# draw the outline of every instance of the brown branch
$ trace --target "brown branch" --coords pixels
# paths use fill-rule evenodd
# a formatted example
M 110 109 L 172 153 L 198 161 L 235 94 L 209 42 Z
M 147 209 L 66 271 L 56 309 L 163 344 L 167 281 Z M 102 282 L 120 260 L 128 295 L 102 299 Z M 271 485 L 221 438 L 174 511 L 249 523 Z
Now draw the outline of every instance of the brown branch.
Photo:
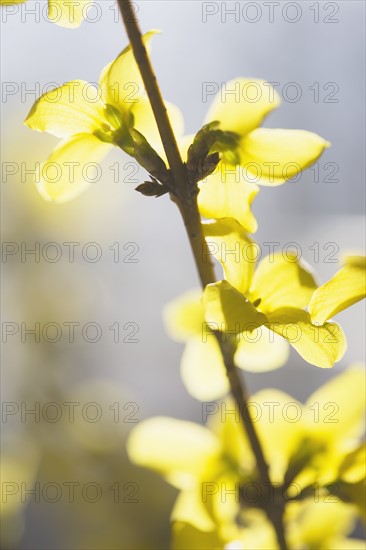
M 117 0 L 119 5 L 128 37 L 150 101 L 174 182 L 176 193 L 171 197 L 177 205 L 180 211 L 184 222 L 201 283 L 203 289 L 208 284 L 216 282 L 213 263 L 207 260 L 210 256 L 205 238 L 203 234 L 201 220 L 197 204 L 196 195 L 192 190 L 185 166 L 182 160 L 176 140 L 168 117 L 166 108 L 137 23 L 130 0 Z M 217 339 L 222 353 L 232 394 L 239 411 L 245 433 L 248 438 L 255 457 L 261 483 L 264 487 L 273 488 L 269 475 L 268 468 L 260 442 L 251 418 L 249 407 L 249 395 L 245 384 L 239 376 L 238 371 L 234 363 L 231 347 L 222 342 L 218 334 Z M 267 514 L 275 529 L 279 544 L 281 550 L 287 550 L 283 524 L 283 507 L 280 502 L 270 503 L 266 507 Z

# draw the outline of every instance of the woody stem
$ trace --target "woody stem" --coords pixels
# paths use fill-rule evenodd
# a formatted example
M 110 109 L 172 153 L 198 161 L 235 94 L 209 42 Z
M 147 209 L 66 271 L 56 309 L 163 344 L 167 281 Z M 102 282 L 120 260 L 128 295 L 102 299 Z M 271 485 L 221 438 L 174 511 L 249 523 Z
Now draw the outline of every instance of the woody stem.
M 182 160 L 172 127 L 168 117 L 166 108 L 135 17 L 131 0 L 118 0 L 119 5 L 128 37 L 148 95 L 169 165 L 174 184 L 175 194 L 171 197 L 178 207 L 183 219 L 201 283 L 204 289 L 206 285 L 216 282 L 213 263 L 210 259 L 208 247 L 203 234 L 200 214 L 198 209 L 196 193 L 192 192 L 192 186 L 187 173 L 186 167 Z M 262 447 L 252 420 L 249 407 L 249 394 L 246 386 L 239 374 L 234 362 L 231 346 L 221 340 L 220 335 L 216 335 L 221 351 L 230 385 L 232 395 L 239 410 L 243 428 L 252 448 L 262 486 L 269 489 L 273 487 L 270 480 L 268 465 L 265 459 Z M 266 509 L 267 514 L 275 529 L 280 549 L 287 550 L 284 532 L 282 508 L 267 504 Z

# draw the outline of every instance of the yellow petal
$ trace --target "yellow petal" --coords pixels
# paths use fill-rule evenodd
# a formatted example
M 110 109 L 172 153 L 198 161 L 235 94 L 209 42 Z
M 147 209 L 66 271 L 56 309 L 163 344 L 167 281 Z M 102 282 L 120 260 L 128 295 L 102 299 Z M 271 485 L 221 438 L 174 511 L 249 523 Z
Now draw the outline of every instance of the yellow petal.
M 88 9 L 92 4 L 89 0 L 48 0 L 48 18 L 53 22 L 63 27 L 70 28 L 78 28 L 86 16 Z
M 366 257 L 361 255 L 346 255 L 343 260 L 343 263 L 351 266 L 361 268 L 365 270 L 366 268 Z
M 33 488 L 40 462 L 40 449 L 36 446 L 35 442 L 27 437 L 15 441 L 14 451 L 11 444 L 9 448 L 2 450 L 0 468 L 2 488 L 2 497 L 0 505 L 0 511 L 1 523 L 6 522 L 5 518 L 16 514 L 25 505 L 24 501 L 16 490 L 22 482 L 24 487 Z
M 104 102 L 117 108 L 120 112 L 125 113 L 129 112 L 134 105 L 138 102 L 140 96 L 145 93 L 144 85 L 130 45 L 128 45 L 119 55 L 117 58 L 106 66 L 101 73 L 99 82 L 101 89 Z M 149 53 L 150 50 L 150 41 L 152 37 L 160 31 L 152 30 L 143 35 L 143 42 Z
M 205 317 L 211 328 L 218 331 L 235 333 L 238 334 L 244 331 L 253 331 L 266 322 L 265 316 L 256 310 L 256 308 L 238 291 L 226 281 L 224 280 L 216 283 L 207 285 L 203 294 L 203 301 L 205 312 Z
M 348 483 L 353 484 L 360 482 L 365 479 L 366 450 L 365 442 L 360 445 L 352 452 L 347 454 L 339 470 L 339 477 L 344 481 Z
M 363 479 L 356 483 L 344 483 L 340 480 L 340 491 L 345 500 L 345 501 L 353 503 L 357 508 L 357 513 L 360 518 L 365 522 L 366 514 L 366 501 L 365 497 L 366 491 L 366 482 L 365 475 L 363 472 Z
M 220 443 L 211 430 L 195 423 L 166 417 L 155 417 L 142 422 L 133 429 L 127 441 L 127 450 L 130 460 L 137 465 L 150 468 L 160 473 L 171 483 L 181 489 L 185 488 L 190 489 L 197 486 L 198 480 L 211 461 L 215 462 L 220 452 Z
M 331 540 L 337 536 L 349 533 L 352 529 L 354 524 L 356 515 L 354 506 L 346 504 L 342 502 L 323 502 L 325 501 L 313 502 L 309 499 L 291 506 L 292 512 L 296 511 L 297 513 L 290 525 L 289 539 L 293 548 L 307 548 L 323 550 L 332 550 Z M 348 545 L 343 550 L 348 550 Z
M 366 296 L 366 281 L 365 258 L 361 257 L 350 257 L 349 261 L 346 258 L 346 265 L 339 270 L 331 279 L 315 291 L 309 305 L 309 310 L 313 323 L 317 323 L 321 324 L 336 314 L 352 305 Z
M 192 525 L 177 521 L 172 526 L 173 533 L 172 550 L 196 550 L 201 549 L 222 550 L 224 542 L 220 538 L 216 531 L 203 531 L 197 528 Z
M 202 303 L 202 290 L 198 289 L 188 291 L 170 302 L 164 307 L 163 316 L 165 327 L 167 332 L 171 338 L 177 341 L 186 341 L 190 338 L 201 334 L 204 321 L 204 311 Z
M 187 344 L 183 353 L 181 364 L 181 374 L 183 382 L 188 392 L 195 398 L 201 401 L 209 401 L 221 397 L 229 392 L 230 387 L 220 348 L 214 336 L 212 334 L 205 337 L 191 339 Z
M 262 185 L 271 186 L 280 185 L 314 163 L 322 153 L 329 143 L 315 133 L 302 130 L 274 129 L 259 128 L 247 135 L 242 141 L 240 145 L 241 163 L 242 167 L 253 175 L 254 179 L 250 180 Z
M 231 465 L 231 467 L 225 469 L 223 473 L 216 478 L 217 490 L 212 494 L 206 494 L 206 489 L 210 492 L 211 487 L 203 482 L 202 487 L 203 498 L 205 499 L 212 510 L 213 515 L 221 524 L 235 525 L 235 521 L 240 511 L 240 490 L 239 486 L 240 476 L 237 469 Z
M 245 180 L 240 166 L 233 167 L 221 162 L 214 173 L 199 183 L 198 206 L 202 215 L 207 218 L 234 218 L 241 224 L 244 229 L 251 233 L 255 232 L 257 228 L 257 223 L 254 216 L 251 211 L 251 204 L 258 192 L 258 186 Z
M 219 403 L 204 403 L 202 408 L 203 414 L 202 418 L 214 432 L 220 440 L 225 453 L 225 458 L 228 462 L 230 466 L 250 473 L 255 467 L 255 459 L 245 432 L 244 432 L 239 408 L 229 395 L 227 398 Z
M 134 117 L 134 127 L 141 133 L 142 133 L 149 143 L 165 161 L 166 159 L 164 150 L 150 102 L 147 96 L 140 96 L 137 102 L 132 105 L 131 111 Z M 177 106 L 169 102 L 165 101 L 165 105 L 167 110 L 168 116 L 172 126 L 175 136 L 178 138 L 184 134 L 184 120 L 181 112 Z
M 280 98 L 278 94 L 269 83 L 260 79 L 238 78 L 223 84 L 221 91 L 215 97 L 206 117 L 206 123 L 213 121 L 219 121 L 221 129 L 225 131 L 231 131 L 243 136 L 259 126 L 266 115 L 280 104 Z
M 268 462 L 271 469 L 271 480 L 278 482 L 282 482 L 292 455 L 296 452 L 303 437 L 304 429 L 302 421 L 303 411 L 303 405 L 291 396 L 279 390 L 271 389 L 260 390 L 252 396 L 250 400 L 251 406 L 250 410 L 255 421 L 255 426 Z
M 346 340 L 343 332 L 340 326 L 335 323 L 327 323 L 322 326 L 314 326 L 311 322 L 309 313 L 299 309 L 287 307 L 288 308 L 279 309 L 268 315 L 268 328 L 272 330 L 287 340 L 305 360 L 309 363 L 322 368 L 329 368 L 342 358 L 346 350 Z
M 284 339 L 268 329 L 263 325 L 251 333 L 244 332 L 241 336 L 234 358 L 237 366 L 245 371 L 254 372 L 264 372 L 277 369 L 281 367 L 287 362 L 289 354 L 289 345 Z
M 94 180 L 97 181 L 100 177 L 95 169 L 95 165 L 100 162 L 103 158 L 113 146 L 112 145 L 101 141 L 92 134 L 78 134 L 69 139 L 62 141 L 54 150 L 46 162 L 41 166 L 39 176 L 36 181 L 37 187 L 40 193 L 46 200 L 61 203 L 66 202 L 76 197 L 89 187 Z
M 246 550 L 250 549 L 261 550 L 278 550 L 279 548 L 274 528 L 265 515 L 264 511 L 257 509 L 246 508 L 243 514 L 243 523 L 245 527 L 241 528 L 241 534 L 239 540 L 234 540 L 225 546 L 223 550 Z
M 315 280 L 308 267 L 298 259 L 297 253 L 288 251 L 286 254 L 278 253 L 266 256 L 259 264 L 255 272 L 250 289 L 250 300 L 253 302 L 261 301 L 258 307 L 262 312 L 266 314 L 283 307 L 295 307 L 302 308 L 307 306 L 314 291 L 317 287 Z
M 358 539 L 352 538 L 347 538 L 339 537 L 331 540 L 330 545 L 331 543 L 330 550 L 345 550 L 343 549 L 352 550 L 365 550 L 365 540 Z
M 208 250 L 221 264 L 224 270 L 225 277 L 231 285 L 241 292 L 245 294 L 249 287 L 251 282 L 255 267 L 256 260 L 259 254 L 259 247 L 253 240 L 249 238 L 241 225 L 234 218 L 223 218 L 221 219 L 203 223 L 203 230 L 208 246 Z
M 35 102 L 24 123 L 31 129 L 39 131 L 45 131 L 58 137 L 68 137 L 80 133 L 91 133 L 97 129 L 101 129 L 105 123 L 105 118 L 104 114 L 105 108 L 103 103 L 99 97 L 97 89 L 86 81 L 79 80 L 75 80 L 64 84 L 58 88 L 44 94 Z
M 364 368 L 360 366 L 355 366 L 349 368 L 329 381 L 314 392 L 308 399 L 306 405 L 306 417 L 309 429 L 313 435 L 317 434 L 326 441 L 340 446 L 344 443 L 345 439 L 352 439 L 360 437 L 363 432 L 365 420 L 364 417 L 366 402 L 365 382 L 366 383 Z
M 209 514 L 207 509 L 202 500 L 202 491 L 200 485 L 199 487 L 189 491 L 188 490 L 180 492 L 174 506 L 171 516 L 171 520 L 173 523 L 180 522 L 186 523 L 203 532 L 213 532 L 215 528 L 215 524 Z

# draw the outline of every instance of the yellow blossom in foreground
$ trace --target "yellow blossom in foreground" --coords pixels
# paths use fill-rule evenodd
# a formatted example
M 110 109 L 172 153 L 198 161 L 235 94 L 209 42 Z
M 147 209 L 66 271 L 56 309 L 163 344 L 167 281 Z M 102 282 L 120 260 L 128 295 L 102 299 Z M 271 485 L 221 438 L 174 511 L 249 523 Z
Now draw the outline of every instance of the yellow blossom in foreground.
M 212 329 L 220 333 L 223 340 L 231 337 L 235 346 L 234 361 L 239 368 L 254 372 L 263 372 L 281 367 L 288 358 L 288 342 L 310 364 L 323 368 L 331 367 L 344 356 L 346 348 L 345 335 L 338 324 L 328 320 L 330 315 L 347 307 L 364 296 L 365 272 L 359 257 L 357 267 L 353 265 L 356 261 L 354 257 L 326 284 L 318 288 L 313 275 L 307 266 L 291 252 L 268 255 L 255 265 L 260 250 L 235 220 L 229 218 L 205 223 L 203 227 L 210 253 L 222 264 L 225 280 L 207 286 L 203 294 L 199 291 L 192 291 L 168 304 L 163 312 L 167 331 L 174 340 L 186 342 L 181 364 L 182 379 L 189 393 L 200 400 L 216 399 L 229 391 L 229 385 L 221 353 Z M 316 307 L 318 312 L 323 312 L 321 303 L 325 305 L 321 325 L 313 315 Z M 352 285 L 344 274 L 352 272 Z M 309 312 L 305 310 L 310 303 Z M 237 244 L 237 253 L 233 253 Z
M 252 78 L 238 78 L 224 84 L 223 88 L 215 97 L 206 116 L 206 122 L 219 121 L 221 130 L 234 133 L 237 137 L 237 147 L 233 152 L 237 154 L 239 163 L 248 173 L 248 177 L 259 184 L 264 185 L 276 186 L 295 176 L 302 170 L 308 167 L 317 160 L 329 143 L 315 133 L 303 130 L 258 128 L 269 113 L 280 105 L 280 97 L 273 87 L 266 81 Z M 226 91 L 235 89 L 233 94 Z
M 315 162 L 330 144 L 315 133 L 303 130 L 259 128 L 263 121 L 269 113 L 280 105 L 280 97 L 269 83 L 261 79 L 238 78 L 224 84 L 222 90 L 215 97 L 207 113 L 205 123 L 209 125 L 217 121 L 220 131 L 224 133 L 224 137 L 215 142 L 210 152 L 220 152 L 221 161 L 213 173 L 199 182 L 198 206 L 203 217 L 217 219 L 229 217 L 236 219 L 250 233 L 256 232 L 257 224 L 250 210 L 250 206 L 259 189 L 258 185 L 277 186 L 294 177 Z M 187 135 L 179 139 L 183 157 L 185 158 L 194 135 Z
M 61 87 L 46 93 L 34 104 L 25 122 L 29 128 L 39 131 L 44 131 L 63 139 L 40 169 L 37 185 L 40 192 L 45 199 L 61 203 L 76 197 L 88 187 L 93 179 L 89 174 L 86 178 L 85 168 L 88 163 L 99 163 L 113 146 L 128 148 L 131 144 L 130 128 L 136 129 L 144 135 L 152 146 L 159 150 L 162 146 L 149 102 L 144 90 L 143 83 L 130 46 L 127 46 L 117 58 L 104 68 L 100 76 L 98 89 L 85 81 L 77 80 L 66 83 Z M 171 104 L 167 104 L 170 116 L 174 126 L 178 132 L 183 132 L 183 122 L 180 112 Z M 148 48 L 151 37 L 158 31 L 151 31 L 143 36 L 144 43 Z
M 346 539 L 360 513 L 357 503 L 362 499 L 365 471 L 354 458 L 361 451 L 360 441 L 364 428 L 365 396 L 365 375 L 362 368 L 354 366 L 325 384 L 310 396 L 304 405 L 291 396 L 274 389 L 262 390 L 251 397 L 250 404 L 252 415 L 270 470 L 271 481 L 286 502 L 285 527 L 290 549 L 301 548 L 331 550 L 346 548 L 360 548 L 359 542 Z M 172 513 L 174 540 L 173 548 L 224 548 L 278 549 L 273 530 L 264 513 L 263 501 L 273 498 L 270 491 L 259 484 L 252 452 L 242 430 L 239 413 L 232 403 L 204 403 L 203 422 L 208 421 L 208 427 L 189 422 L 163 417 L 148 419 L 134 428 L 129 438 L 127 447 L 130 458 L 135 464 L 155 470 L 180 491 Z M 334 408 L 329 412 L 330 403 Z
M 63 202 L 74 198 L 89 186 L 92 177 L 85 177 L 84 168 L 88 162 L 99 163 L 112 146 L 118 146 L 133 156 L 151 173 L 148 163 L 142 163 L 143 155 L 138 158 L 133 152 L 130 130 L 137 130 L 157 152 L 163 165 L 167 161 L 155 121 L 130 45 L 102 71 L 98 91 L 85 81 L 75 80 L 43 95 L 34 105 L 26 121 L 30 128 L 40 131 L 45 131 L 64 139 L 41 168 L 37 183 L 39 191 L 48 200 Z M 194 177 L 199 189 L 198 204 L 200 212 L 204 217 L 218 219 L 229 217 L 236 219 L 246 231 L 253 233 L 257 228 L 257 223 L 251 211 L 251 205 L 258 191 L 257 183 L 265 185 L 279 185 L 313 163 L 329 144 L 314 133 L 298 130 L 277 130 L 258 128 L 267 114 L 280 104 L 278 95 L 269 84 L 262 80 L 239 79 L 234 83 L 241 89 L 238 98 L 215 99 L 207 115 L 209 129 L 205 138 L 211 140 L 205 156 L 219 152 L 221 160 L 211 174 L 199 179 L 199 174 Z M 183 119 L 178 109 L 167 103 L 169 117 L 180 145 L 184 159 L 194 136 L 183 136 Z M 145 45 L 149 46 L 150 37 L 157 31 L 151 31 L 143 37 Z M 50 12 L 65 5 L 59 1 L 50 5 Z M 258 91 L 258 98 L 253 98 L 246 92 L 254 88 Z M 84 6 L 80 2 L 78 20 Z

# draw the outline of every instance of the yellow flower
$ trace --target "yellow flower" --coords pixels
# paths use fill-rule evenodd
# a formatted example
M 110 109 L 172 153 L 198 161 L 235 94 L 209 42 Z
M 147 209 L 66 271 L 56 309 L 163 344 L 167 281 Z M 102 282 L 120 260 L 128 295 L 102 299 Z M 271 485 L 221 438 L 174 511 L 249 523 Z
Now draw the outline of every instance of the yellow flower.
M 238 157 L 238 162 L 253 180 L 260 184 L 273 186 L 281 184 L 312 164 L 330 144 L 318 135 L 304 130 L 276 129 L 259 128 L 266 116 L 274 109 L 280 105 L 280 98 L 278 94 L 269 83 L 263 80 L 244 78 L 237 78 L 225 84 L 224 88 L 215 97 L 206 117 L 206 122 L 219 121 L 221 129 L 226 132 L 231 132 L 237 136 L 237 140 L 235 152 Z M 229 94 L 228 90 L 235 90 Z
M 258 185 L 277 186 L 292 178 L 315 162 L 326 148 L 330 146 L 328 142 L 316 134 L 305 130 L 277 129 L 259 128 L 266 116 L 280 104 L 280 97 L 269 83 L 259 79 L 238 78 L 225 84 L 222 91 L 215 97 L 206 117 L 205 123 L 212 126 L 216 120 L 220 128 L 213 127 L 211 133 L 218 136 L 209 153 L 220 152 L 222 160 L 214 172 L 199 182 L 198 207 L 204 217 L 217 219 L 229 217 L 236 219 L 250 234 L 257 230 L 257 223 L 249 207 L 259 190 Z M 180 139 L 182 154 L 186 155 L 194 136 L 190 134 Z M 230 92 L 223 93 L 223 90 L 233 90 Z
M 323 549 L 340 549 L 344 534 L 349 532 L 358 514 L 356 506 L 342 492 L 342 482 L 355 487 L 366 477 L 360 462 L 353 458 L 358 453 L 363 430 L 365 403 L 365 375 L 362 369 L 356 366 L 334 378 L 316 391 L 302 404 L 291 396 L 275 389 L 262 390 L 251 397 L 250 404 L 258 435 L 270 468 L 270 478 L 286 503 L 285 522 L 290 548 Z M 157 472 L 180 491 L 172 513 L 174 528 L 174 548 L 257 548 L 265 550 L 277 548 L 272 527 L 265 518 L 262 500 L 272 498 L 272 493 L 259 485 L 253 456 L 240 424 L 239 412 L 231 402 L 205 404 L 203 421 L 208 421 L 208 427 L 185 421 L 162 417 L 151 418 L 139 424 L 131 433 L 127 446 L 129 457 L 137 465 L 150 468 Z M 336 414 L 330 417 L 329 404 L 337 405 Z M 235 546 L 233 541 L 240 541 L 244 546 Z M 338 522 L 339 515 L 345 519 Z
M 316 502 L 308 499 L 303 502 L 289 505 L 287 509 L 285 524 L 287 531 L 287 545 L 290 550 L 365 550 L 365 540 L 346 537 L 354 530 L 356 516 L 354 506 L 341 502 L 336 503 Z M 275 550 L 279 549 L 273 529 L 264 512 L 252 509 L 243 511 L 240 515 L 241 522 L 245 527 L 232 525 L 210 532 L 201 531 L 188 523 L 180 522 L 175 522 L 172 527 L 173 533 L 173 550 L 180 550 L 245 550 L 249 549 L 258 550 Z
M 357 517 L 357 513 L 354 506 L 341 502 L 333 502 L 325 499 L 319 502 L 308 499 L 303 502 L 290 505 L 288 512 L 287 524 L 288 532 L 288 540 L 291 548 L 305 548 L 311 550 L 362 550 L 366 547 L 364 540 L 349 538 L 345 536 L 352 533 Z
M 344 260 L 344 267 L 337 272 L 330 280 L 319 288 L 314 294 L 309 305 L 309 310 L 313 322 L 323 324 L 325 320 L 352 305 L 366 296 L 366 260 L 365 256 L 347 256 Z
M 364 269 L 352 266 L 354 276 L 351 284 L 341 283 L 348 280 L 342 275 L 344 268 L 331 281 L 336 280 L 337 288 L 334 293 L 329 282 L 318 289 L 313 276 L 308 267 L 291 252 L 268 255 L 255 266 L 259 251 L 258 247 L 248 236 L 239 223 L 228 218 L 204 223 L 203 227 L 210 253 L 222 264 L 225 280 L 206 286 L 202 300 L 200 291 L 192 291 L 168 304 L 163 312 L 167 331 L 174 340 L 186 342 L 181 364 L 181 373 L 184 384 L 191 395 L 202 401 L 218 398 L 228 392 L 229 386 L 219 346 L 210 329 L 219 331 L 223 340 L 231 336 L 236 346 L 234 360 L 238 367 L 253 372 L 269 371 L 280 367 L 288 360 L 288 341 L 308 363 L 323 368 L 329 368 L 342 358 L 346 349 L 345 335 L 337 323 L 327 322 L 331 314 L 347 307 L 361 297 L 361 285 L 364 280 Z M 324 304 L 325 313 L 320 326 L 312 316 L 314 307 L 321 299 Z M 305 310 L 310 301 L 310 313 Z
M 130 133 L 130 129 L 136 129 L 158 153 L 164 165 L 166 159 L 150 104 L 144 92 L 140 74 L 130 47 L 127 47 L 116 60 L 107 66 L 101 74 L 98 93 L 90 84 L 79 80 L 69 82 L 60 88 L 44 94 L 34 105 L 26 121 L 27 126 L 40 131 L 46 131 L 65 139 L 41 168 L 37 183 L 40 191 L 46 199 L 63 202 L 80 194 L 89 184 L 93 177 L 86 177 L 85 168 L 87 159 L 97 164 L 113 145 L 117 145 L 136 158 L 151 173 L 149 167 L 141 161 L 143 157 L 132 154 L 134 145 Z M 261 80 L 238 79 L 239 99 L 228 96 L 225 100 L 216 98 L 207 115 L 208 125 L 203 137 L 211 143 L 205 154 L 219 152 L 222 159 L 209 176 L 195 179 L 199 187 L 198 206 L 203 217 L 218 219 L 229 217 L 236 219 L 247 231 L 253 233 L 257 228 L 257 222 L 251 211 L 251 205 L 259 189 L 256 183 L 267 185 L 278 185 L 293 176 L 316 160 L 328 144 L 325 140 L 310 132 L 295 130 L 268 130 L 258 127 L 269 112 L 279 104 L 279 97 L 269 84 Z M 194 136 L 183 136 L 183 119 L 177 108 L 170 104 L 167 109 L 184 158 Z M 254 101 L 245 91 L 254 87 L 260 94 Z M 144 35 L 144 43 L 148 44 L 154 30 Z M 50 9 L 59 9 L 62 2 L 58 1 Z
M 63 139 L 40 169 L 37 185 L 40 192 L 45 199 L 61 203 L 76 197 L 88 187 L 94 178 L 86 173 L 86 166 L 100 162 L 113 146 L 119 146 L 129 151 L 133 144 L 130 132 L 131 127 L 140 131 L 159 152 L 162 147 L 153 115 L 148 99 L 144 92 L 143 83 L 130 46 L 127 46 L 118 57 L 103 69 L 100 77 L 98 89 L 85 81 L 77 80 L 66 83 L 61 87 L 46 93 L 34 104 L 25 122 L 29 128 L 39 131 L 45 131 Z M 183 132 L 183 122 L 179 111 L 172 104 L 167 104 L 171 119 L 178 132 Z M 151 31 L 143 36 L 144 43 L 148 46 L 151 38 L 157 31 Z
M 92 0 L 48 0 L 48 17 L 50 21 L 67 28 L 78 28 L 86 16 L 88 9 L 92 4 Z M 25 3 L 28 0 L 0 0 L 0 5 L 9 5 Z

